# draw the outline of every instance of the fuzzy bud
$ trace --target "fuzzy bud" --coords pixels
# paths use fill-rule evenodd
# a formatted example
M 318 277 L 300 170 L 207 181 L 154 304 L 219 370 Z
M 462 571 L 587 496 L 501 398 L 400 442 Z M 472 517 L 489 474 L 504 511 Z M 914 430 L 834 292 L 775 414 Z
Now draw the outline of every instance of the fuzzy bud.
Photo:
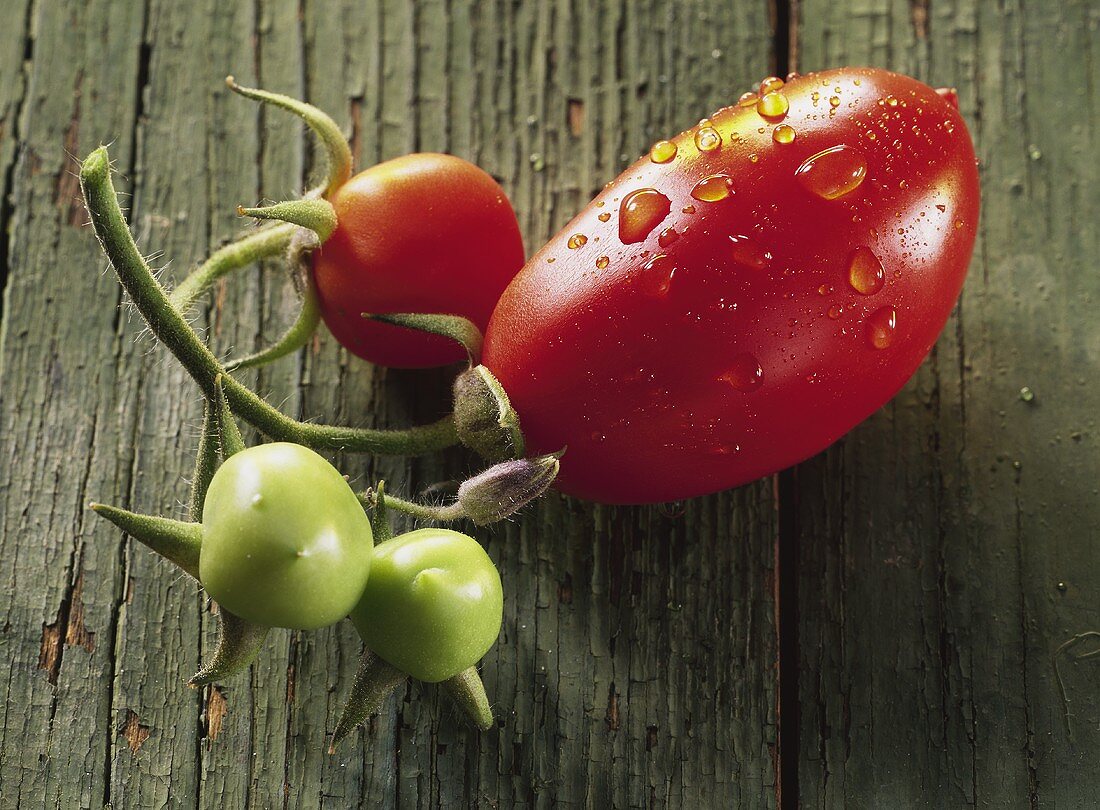
M 477 525 L 486 525 L 510 516 L 541 495 L 547 490 L 559 471 L 559 453 L 526 459 L 512 460 L 499 463 L 462 483 L 458 491 L 458 502 L 467 517 Z

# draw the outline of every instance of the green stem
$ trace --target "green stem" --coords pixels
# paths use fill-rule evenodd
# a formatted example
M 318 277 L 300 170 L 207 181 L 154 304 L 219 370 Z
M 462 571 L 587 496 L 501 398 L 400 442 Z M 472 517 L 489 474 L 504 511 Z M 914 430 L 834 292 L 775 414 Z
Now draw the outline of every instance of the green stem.
M 256 658 L 268 634 L 269 628 L 251 623 L 219 607 L 219 641 L 213 657 L 188 682 L 189 687 L 197 687 L 216 681 L 220 681 L 248 667 Z
M 396 687 L 407 679 L 408 675 L 384 661 L 369 650 L 364 649 L 349 698 L 339 719 L 329 747 L 329 754 L 335 753 L 336 745 L 356 727 L 380 711 L 382 705 L 387 697 Z
M 334 207 L 328 200 L 321 198 L 303 198 L 273 204 L 269 206 L 247 208 L 239 205 L 237 209 L 238 216 L 248 216 L 260 219 L 275 220 L 304 227 L 316 233 L 321 244 L 327 241 L 337 227 L 337 216 Z
M 443 688 L 463 713 L 475 726 L 484 731 L 491 729 L 494 722 L 488 698 L 482 681 L 476 667 L 471 667 L 443 682 Z
M 335 192 L 351 176 L 352 154 L 347 140 L 334 120 L 322 111 L 310 104 L 284 95 L 258 89 L 248 88 L 238 85 L 232 76 L 227 76 L 226 81 L 228 87 L 242 96 L 282 108 L 302 118 L 323 144 L 328 156 L 329 166 L 324 194 L 328 196 Z
M 280 253 L 287 248 L 294 233 L 297 229 L 293 224 L 287 223 L 261 229 L 252 234 L 219 249 L 189 275 L 171 292 L 170 301 L 177 310 L 184 312 L 222 277 L 235 270 Z
M 271 362 L 294 352 L 306 345 L 315 332 L 321 317 L 318 299 L 311 283 L 307 283 L 304 288 L 301 309 L 296 320 L 276 343 L 260 351 L 226 363 L 226 370 L 231 371 L 239 369 L 255 367 Z
M 139 252 L 120 209 L 111 179 L 107 149 L 101 146 L 85 160 L 81 169 L 81 184 L 96 233 L 122 284 L 153 332 L 173 353 L 210 399 L 215 396 L 214 379 L 225 372 L 214 356 L 172 305 Z M 436 451 L 456 444 L 457 436 L 453 416 L 448 416 L 432 424 L 401 430 L 375 430 L 302 423 L 287 417 L 231 377 L 224 376 L 225 396 L 234 412 L 272 439 L 295 442 L 319 449 L 398 455 L 417 455 Z
M 136 513 L 106 504 L 91 503 L 91 509 L 114 524 L 132 537 L 172 562 L 196 579 L 199 579 L 199 556 L 202 539 L 202 527 L 200 523 L 184 522 L 162 517 Z
M 381 322 L 443 337 L 457 342 L 466 350 L 471 366 L 479 364 L 483 340 L 483 336 L 478 326 L 468 319 L 460 316 L 437 314 L 403 313 L 390 313 L 382 314 L 362 313 L 362 317 Z
M 204 401 L 204 413 L 200 443 L 196 457 L 188 506 L 188 515 L 191 522 L 201 522 L 203 505 L 209 484 L 218 466 L 219 455 L 218 419 L 209 400 Z
M 391 494 L 384 494 L 384 500 L 385 506 L 418 519 L 439 522 L 452 522 L 468 517 L 462 505 L 457 502 L 451 504 L 436 506 L 418 503 L 399 498 Z M 379 494 L 377 490 L 359 494 L 360 502 L 369 507 L 377 507 L 379 500 Z

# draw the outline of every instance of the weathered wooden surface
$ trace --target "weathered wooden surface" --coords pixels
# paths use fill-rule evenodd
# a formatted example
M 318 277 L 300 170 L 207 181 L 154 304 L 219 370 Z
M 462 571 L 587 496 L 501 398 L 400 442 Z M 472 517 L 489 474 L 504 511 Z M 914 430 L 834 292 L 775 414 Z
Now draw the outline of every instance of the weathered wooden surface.
M 219 2 L 10 0 L 0 35 L 0 605 L 5 715 L 0 726 L 0 807 L 113 807 L 775 806 L 871 807 L 1090 806 L 1100 737 L 1097 661 L 1058 657 L 1071 712 L 1067 722 L 1052 655 L 1071 636 L 1100 627 L 1097 427 L 1100 326 L 1090 310 L 1098 291 L 1097 97 L 1100 8 L 1088 0 L 879 0 L 717 3 L 612 2 Z M 300 190 L 316 160 L 299 126 L 224 92 L 224 74 L 312 99 L 348 127 L 361 165 L 414 150 L 444 150 L 475 160 L 503 181 L 533 249 L 651 140 L 684 127 L 786 62 L 803 70 L 848 63 L 882 64 L 958 90 L 982 160 L 984 211 L 978 249 L 959 308 L 931 358 L 897 399 L 829 452 L 774 480 L 667 509 L 599 508 L 552 496 L 511 525 L 479 535 L 502 570 L 507 594 L 504 633 L 482 668 L 500 720 L 490 734 L 468 732 L 434 689 L 411 686 L 333 758 L 322 753 L 360 650 L 349 626 L 313 634 L 276 633 L 253 671 L 199 693 L 182 685 L 214 643 L 215 621 L 197 587 L 84 511 L 91 498 L 181 515 L 200 411 L 194 387 L 129 313 L 89 231 L 77 195 L 74 158 L 109 140 L 140 241 L 172 280 L 241 228 L 233 206 Z M 372 426 L 433 419 L 445 405 L 446 374 L 381 372 L 344 355 L 325 334 L 305 357 L 283 361 L 250 379 L 291 414 Z M 220 353 L 246 350 L 281 333 L 295 307 L 276 267 L 242 273 L 197 318 Z M 380 477 L 405 490 L 467 472 L 476 462 L 455 453 L 442 460 L 336 459 L 360 483 Z

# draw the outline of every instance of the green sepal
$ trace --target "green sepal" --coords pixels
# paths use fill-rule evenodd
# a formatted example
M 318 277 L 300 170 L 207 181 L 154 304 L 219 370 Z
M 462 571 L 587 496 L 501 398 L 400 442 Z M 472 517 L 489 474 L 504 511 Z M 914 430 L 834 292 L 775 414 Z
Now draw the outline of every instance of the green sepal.
M 481 730 L 486 731 L 493 727 L 494 720 L 486 691 L 476 667 L 472 666 L 442 683 L 443 688 L 467 719 Z
M 235 92 L 247 98 L 271 104 L 286 110 L 298 116 L 305 122 L 324 145 L 329 161 L 328 174 L 323 192 L 327 195 L 334 193 L 351 176 L 352 155 L 349 143 L 334 120 L 315 106 L 289 96 L 258 89 L 248 88 L 238 85 L 233 76 L 226 76 L 226 85 Z
M 309 197 L 276 203 L 268 206 L 248 208 L 238 205 L 237 212 L 238 216 L 248 216 L 260 219 L 275 220 L 291 223 L 309 229 L 315 233 L 322 244 L 330 238 L 337 226 L 337 214 L 332 204 L 324 198 L 307 198 Z
M 479 364 L 483 341 L 483 336 L 478 326 L 470 320 L 462 316 L 439 314 L 400 313 L 361 313 L 364 318 L 425 333 L 442 337 L 458 343 L 465 349 L 471 366 Z
M 507 394 L 493 374 L 482 364 L 467 370 L 457 377 L 454 384 L 454 414 L 456 429 L 461 442 L 490 462 L 494 463 L 524 457 L 525 442 L 521 429 L 518 415 L 512 407 Z
M 219 607 L 218 619 L 219 629 L 219 637 L 218 644 L 213 656 L 188 682 L 189 687 L 197 687 L 217 681 L 221 681 L 251 665 L 259 653 L 268 634 L 269 628 L 251 623 Z
M 106 504 L 91 503 L 91 509 L 117 526 L 132 537 L 175 564 L 195 579 L 199 579 L 199 557 L 202 540 L 202 527 L 200 523 L 185 522 L 162 517 L 136 513 Z
M 294 352 L 307 345 L 316 330 L 321 318 L 320 309 L 316 293 L 311 284 L 307 283 L 303 288 L 302 305 L 295 321 L 278 341 L 270 346 L 255 353 L 226 363 L 226 371 L 233 371 L 239 369 L 257 367 L 281 358 Z
M 360 724 L 379 712 L 385 700 L 396 687 L 408 679 L 408 675 L 384 661 L 369 650 L 365 649 L 362 655 L 349 698 L 340 716 L 328 750 L 329 754 L 333 754 L 338 743 Z

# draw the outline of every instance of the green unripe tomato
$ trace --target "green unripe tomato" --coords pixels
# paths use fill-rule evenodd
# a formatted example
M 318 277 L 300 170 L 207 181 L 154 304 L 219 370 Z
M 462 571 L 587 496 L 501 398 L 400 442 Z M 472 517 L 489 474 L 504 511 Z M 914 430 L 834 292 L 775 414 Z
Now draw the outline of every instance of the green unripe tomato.
M 227 610 L 255 624 L 311 630 L 331 624 L 345 617 L 360 599 L 371 568 L 373 540 L 369 519 L 348 483 L 330 463 L 312 450 L 292 443 L 271 443 L 248 448 L 228 458 L 212 477 L 203 508 L 203 534 L 199 560 L 200 579 L 210 596 Z
M 503 597 L 500 575 L 485 551 L 473 538 L 451 530 L 432 528 L 410 532 L 379 545 L 375 550 L 371 574 L 361 600 L 350 615 L 367 647 L 386 662 L 424 682 L 441 682 L 476 664 L 496 641 L 502 622 Z

